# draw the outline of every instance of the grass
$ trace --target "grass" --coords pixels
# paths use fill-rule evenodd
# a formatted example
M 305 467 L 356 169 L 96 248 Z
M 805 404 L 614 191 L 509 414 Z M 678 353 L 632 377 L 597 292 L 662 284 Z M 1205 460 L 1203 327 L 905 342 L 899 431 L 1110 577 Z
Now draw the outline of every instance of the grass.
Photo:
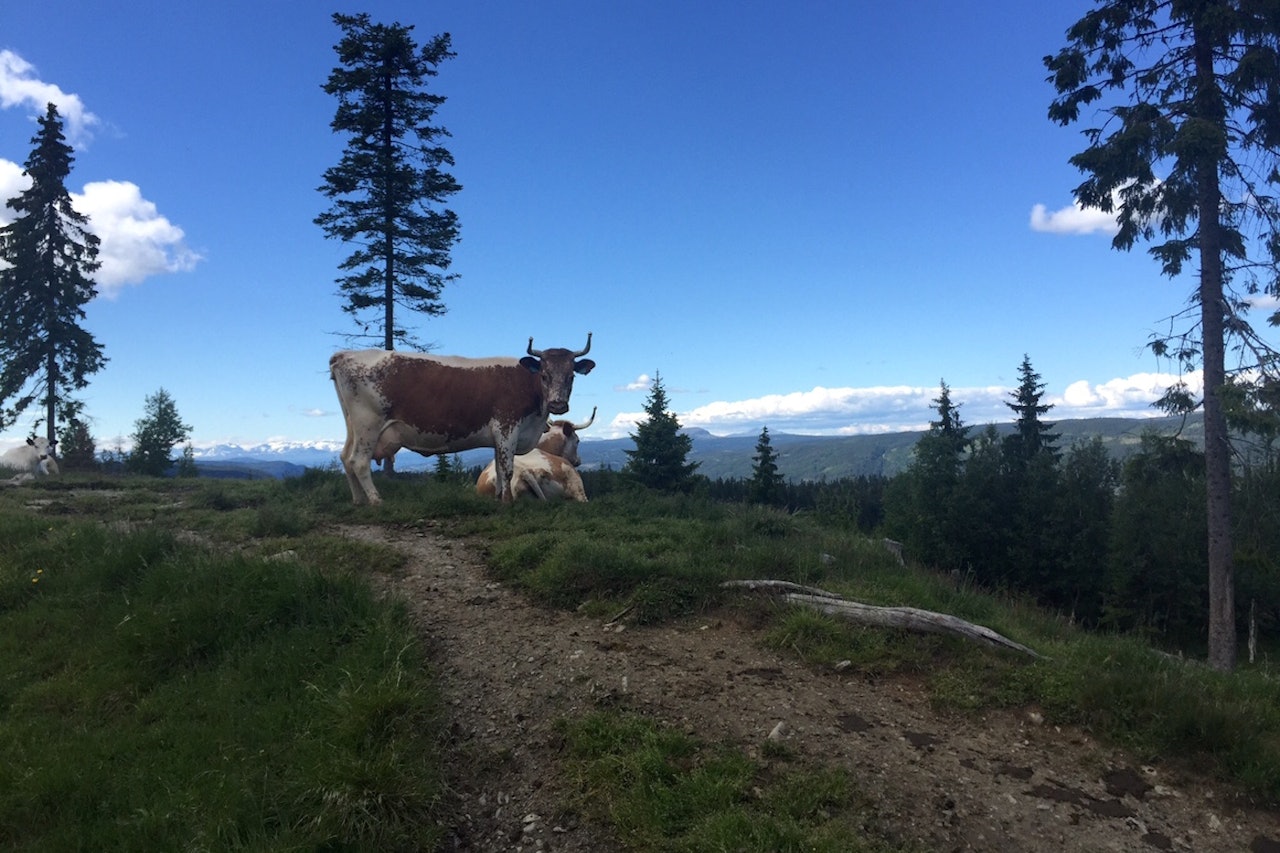
M 783 853 L 805 851 L 851 853 L 900 849 L 878 835 L 867 798 L 860 794 L 849 771 L 792 767 L 784 756 L 769 761 L 752 760 L 738 751 L 707 743 L 649 720 L 624 713 L 594 713 L 560 725 L 568 756 L 568 768 L 586 812 L 611 823 L 628 849 L 674 851 L 732 850 L 747 853 Z
M 433 849 L 447 824 L 438 737 L 438 699 L 404 610 L 374 600 L 366 582 L 342 566 L 345 550 L 326 540 L 304 550 L 307 559 L 275 562 L 191 544 L 157 523 L 134 529 L 5 509 L 0 515 L 0 842 L 5 850 L 133 849 Z
M 1077 725 L 1149 762 L 1178 762 L 1229 780 L 1262 802 L 1280 802 L 1280 680 L 1266 663 L 1227 675 L 1159 655 L 1141 638 L 1085 633 L 1021 600 L 981 592 L 958 579 L 899 564 L 879 543 L 821 518 L 679 497 L 614 493 L 585 505 L 523 504 L 501 508 L 464 487 L 408 478 L 380 479 L 383 507 L 352 507 L 342 475 L 315 471 L 292 481 L 229 482 L 67 477 L 0 492 L 0 848 L 19 850 L 104 849 L 435 849 L 451 824 L 441 767 L 442 721 L 430 673 L 401 606 L 375 600 L 364 577 L 401 571 L 403 556 L 387 546 L 352 541 L 327 531 L 327 525 L 357 523 L 438 530 L 483 542 L 495 576 L 545 605 L 654 623 L 716 609 L 733 611 L 761 626 L 761 640 L 824 672 L 838 662 L 872 678 L 909 677 L 926 685 L 934 706 L 949 714 L 1035 706 L 1049 723 Z M 611 823 L 632 850 L 879 850 L 886 844 L 853 779 L 839 768 L 800 766 L 781 751 L 754 758 L 612 709 L 560 723 L 582 809 Z M 771 577 L 824 587 L 867 603 L 937 609 L 989 627 L 1046 655 L 1036 662 L 948 638 L 869 629 L 721 590 L 722 580 Z

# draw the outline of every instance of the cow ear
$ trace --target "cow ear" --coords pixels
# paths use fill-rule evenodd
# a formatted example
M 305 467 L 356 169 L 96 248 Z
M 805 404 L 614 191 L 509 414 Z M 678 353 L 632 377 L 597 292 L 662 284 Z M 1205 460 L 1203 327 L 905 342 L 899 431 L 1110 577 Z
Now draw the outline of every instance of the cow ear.
M 528 356 L 524 356 L 519 361 L 520 364 L 532 373 L 536 373 L 540 372 L 540 360 L 536 358 Z
M 575 373 L 586 375 L 595 367 L 595 362 L 590 359 L 581 359 L 575 362 L 574 369 Z
M 27 445 L 32 446 L 34 446 L 35 442 L 34 443 L 34 438 L 30 437 L 28 437 L 26 441 Z

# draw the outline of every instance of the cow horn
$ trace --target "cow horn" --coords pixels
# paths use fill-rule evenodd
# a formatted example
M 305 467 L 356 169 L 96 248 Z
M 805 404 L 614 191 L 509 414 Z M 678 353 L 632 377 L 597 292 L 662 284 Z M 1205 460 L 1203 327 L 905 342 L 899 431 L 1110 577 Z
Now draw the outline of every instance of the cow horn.
M 530 337 L 527 349 L 527 354 L 534 357 L 539 358 L 543 357 L 544 353 L 542 350 L 534 350 L 532 346 L 533 341 L 533 337 Z M 587 354 L 590 350 L 592 337 L 592 333 L 589 331 L 586 347 L 582 350 L 573 354 L 572 357 L 577 358 Z
M 573 424 L 574 430 L 583 430 L 589 427 L 593 422 L 597 411 L 596 407 L 593 407 L 593 411 L 591 417 L 585 422 L 581 424 Z

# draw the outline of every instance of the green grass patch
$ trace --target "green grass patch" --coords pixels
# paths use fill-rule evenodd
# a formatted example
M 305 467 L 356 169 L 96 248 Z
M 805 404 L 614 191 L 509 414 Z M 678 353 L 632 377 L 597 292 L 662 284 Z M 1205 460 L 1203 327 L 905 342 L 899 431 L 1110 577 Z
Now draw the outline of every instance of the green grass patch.
M 779 851 L 887 851 L 895 848 L 866 827 L 875 822 L 866 799 L 860 795 L 850 774 L 841 770 L 792 768 L 784 761 L 767 764 L 752 760 L 739 751 L 706 743 L 641 717 L 621 713 L 603 712 L 560 722 L 570 768 L 586 812 L 611 824 L 628 849 L 639 851 L 689 851 L 728 850 L 767 853 Z
M 374 600 L 366 582 L 348 571 L 321 568 L 323 561 L 282 562 L 224 555 L 188 544 L 158 525 L 127 532 L 95 523 L 0 513 L 0 800 L 0 848 L 15 850 L 112 849 L 432 849 L 441 837 L 443 795 L 437 737 L 438 701 L 404 610 Z

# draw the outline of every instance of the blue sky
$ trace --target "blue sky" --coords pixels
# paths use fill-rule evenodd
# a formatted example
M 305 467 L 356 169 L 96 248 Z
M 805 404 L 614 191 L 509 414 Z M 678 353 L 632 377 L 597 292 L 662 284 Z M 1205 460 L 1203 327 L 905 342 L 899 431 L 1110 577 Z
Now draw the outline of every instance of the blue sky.
M 83 395 L 100 448 L 125 443 L 149 393 L 167 388 L 200 444 L 341 441 L 345 434 L 326 364 L 349 328 L 333 280 L 347 247 L 325 239 L 313 219 L 327 204 L 316 188 L 345 143 L 328 128 L 337 102 L 320 89 L 335 63 L 333 11 L 368 11 L 375 21 L 414 24 L 419 40 L 450 31 L 456 53 L 433 82 L 462 190 L 451 202 L 462 223 L 443 317 L 415 321 L 417 336 L 442 354 L 519 356 L 531 334 L 537 346 L 580 347 L 591 330 L 596 371 L 576 382 L 572 416 L 599 408 L 595 437 L 625 436 L 642 409 L 650 376 L 659 371 L 681 423 L 721 433 L 853 433 L 922 428 L 943 378 L 969 424 L 1009 419 L 1005 401 L 1025 352 L 1046 383 L 1052 418 L 1153 414 L 1147 405 L 1171 378 L 1142 345 L 1185 305 L 1192 281 L 1164 279 L 1144 251 L 1115 253 L 1105 219 L 1074 208 L 1071 190 L 1082 178 L 1066 161 L 1085 144 L 1077 128 L 1059 128 L 1045 117 L 1053 93 L 1041 62 L 1091 3 L 986 3 L 702 2 L 385 2 L 356 7 L 293 2 L 91 4 L 48 0 L 0 5 L 0 196 L 14 197 L 44 103 L 57 102 L 77 154 L 68 186 L 103 240 L 104 264 L 86 322 L 111 360 Z M 5 445 L 29 432 L 29 418 L 0 436 Z

